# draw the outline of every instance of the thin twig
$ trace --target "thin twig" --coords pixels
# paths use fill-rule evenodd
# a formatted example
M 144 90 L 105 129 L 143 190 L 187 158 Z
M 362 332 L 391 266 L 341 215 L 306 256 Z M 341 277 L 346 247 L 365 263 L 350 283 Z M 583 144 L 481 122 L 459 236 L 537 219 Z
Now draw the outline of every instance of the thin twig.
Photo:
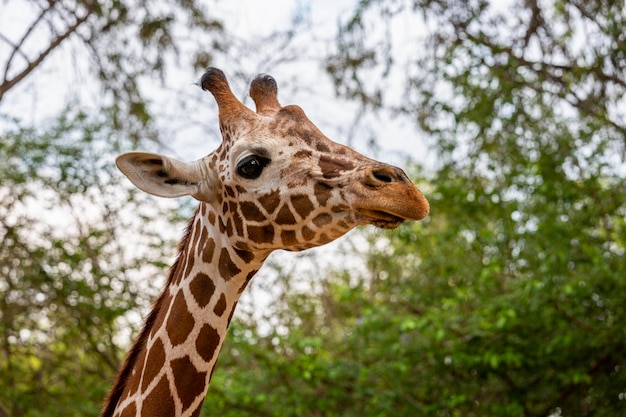
M 26 31 L 22 37 L 16 44 L 12 44 L 13 50 L 9 56 L 6 63 L 4 72 L 3 85 L 8 79 L 8 74 L 14 57 L 18 53 L 24 57 L 28 63 L 28 58 L 21 50 L 22 46 L 26 40 L 30 35 L 35 28 L 44 17 L 54 6 L 54 2 L 50 1 L 50 6 L 47 8 L 42 10 L 41 12 L 29 27 Z M 10 43 L 8 39 L 4 39 L 9 43 Z
M 25 69 L 10 80 L 5 80 L 0 87 L 0 101 L 1 101 L 5 93 L 17 84 L 27 76 L 56 48 L 73 33 L 77 30 L 79 26 L 85 22 L 91 16 L 91 11 L 88 10 L 84 16 L 80 18 L 62 34 L 58 36 L 49 45 L 36 59 L 31 62 L 29 62 Z

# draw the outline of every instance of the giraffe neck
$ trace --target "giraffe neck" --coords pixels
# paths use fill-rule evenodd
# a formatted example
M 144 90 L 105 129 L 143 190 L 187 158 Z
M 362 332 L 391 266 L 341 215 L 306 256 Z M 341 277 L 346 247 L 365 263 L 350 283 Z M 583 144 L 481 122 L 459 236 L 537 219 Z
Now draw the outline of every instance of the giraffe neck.
M 204 400 L 220 349 L 225 338 L 229 324 L 240 296 L 250 279 L 258 270 L 269 253 L 257 254 L 233 248 L 220 230 L 220 220 L 208 205 L 203 203 L 189 223 L 186 235 L 181 242 L 178 259 L 171 269 L 167 285 L 156 302 L 143 330 L 136 342 L 111 392 L 102 416 L 197 416 Z

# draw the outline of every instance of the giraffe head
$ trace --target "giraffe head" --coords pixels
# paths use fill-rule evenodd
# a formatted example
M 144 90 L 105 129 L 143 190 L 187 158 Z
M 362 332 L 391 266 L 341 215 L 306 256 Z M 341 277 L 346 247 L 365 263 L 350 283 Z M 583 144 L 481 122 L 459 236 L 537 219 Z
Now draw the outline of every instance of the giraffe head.
M 276 82 L 269 75 L 260 75 L 251 83 L 250 94 L 256 106 L 256 112 L 249 109 L 234 96 L 223 73 L 210 67 L 200 79 L 200 87 L 212 93 L 219 107 L 219 118 L 223 141 L 215 151 L 202 159 L 189 163 L 153 153 L 131 152 L 118 156 L 117 165 L 139 189 L 158 196 L 173 197 L 189 195 L 208 205 L 206 212 L 209 220 L 237 249 L 259 251 L 279 249 L 300 250 L 328 243 L 358 225 L 369 224 L 384 228 L 394 228 L 404 221 L 423 219 L 429 212 L 429 203 L 401 169 L 370 159 L 351 149 L 327 138 L 307 117 L 300 107 L 292 105 L 283 107 L 278 103 Z

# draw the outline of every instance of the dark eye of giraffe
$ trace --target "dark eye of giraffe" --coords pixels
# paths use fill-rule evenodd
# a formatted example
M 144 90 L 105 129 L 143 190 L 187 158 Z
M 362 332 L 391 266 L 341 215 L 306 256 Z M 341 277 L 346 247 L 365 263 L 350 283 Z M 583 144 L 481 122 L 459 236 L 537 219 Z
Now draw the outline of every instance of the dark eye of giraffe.
M 249 179 L 254 179 L 258 178 L 261 174 L 264 168 L 270 163 L 270 159 L 261 156 L 255 155 L 249 155 L 238 162 L 237 167 L 237 173 L 244 178 Z

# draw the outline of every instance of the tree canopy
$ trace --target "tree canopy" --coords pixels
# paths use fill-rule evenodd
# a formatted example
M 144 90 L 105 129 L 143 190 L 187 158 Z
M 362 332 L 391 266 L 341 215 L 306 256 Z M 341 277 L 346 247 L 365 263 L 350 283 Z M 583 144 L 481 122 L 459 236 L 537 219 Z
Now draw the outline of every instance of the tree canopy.
M 430 159 L 412 162 L 411 174 L 431 201 L 431 217 L 419 224 L 405 224 L 393 232 L 362 229 L 352 236 L 367 243 L 344 249 L 345 262 L 302 275 L 287 264 L 273 263 L 272 294 L 277 294 L 265 312 L 252 305 L 239 308 L 218 363 L 202 415 L 245 416 L 616 416 L 626 411 L 626 280 L 626 114 L 626 8 L 619 2 L 566 0 L 524 1 L 368 0 L 362 1 L 340 21 L 337 41 L 323 63 L 339 97 L 359 103 L 364 110 L 413 122 L 414 140 L 425 141 Z M 26 45 L 30 31 L 47 29 L 55 40 L 87 16 L 74 31 L 89 51 L 108 94 L 119 94 L 97 114 L 67 109 L 55 120 L 36 128 L 6 117 L 0 147 L 0 416 L 79 415 L 96 414 L 134 328 L 140 326 L 136 311 L 144 311 L 174 250 L 170 235 L 163 241 L 162 219 L 176 224 L 189 209 L 146 204 L 142 195 L 121 187 L 107 156 L 129 147 L 143 122 L 150 124 L 149 107 L 139 81 L 147 69 L 154 76 L 182 45 L 168 28 L 182 20 L 218 39 L 211 49 L 189 47 L 203 66 L 213 50 L 219 52 L 228 27 L 194 3 L 161 4 L 148 10 L 129 3 L 34 2 L 39 20 L 17 38 L 1 35 L 14 46 Z M 11 81 L 39 59 L 45 49 L 16 51 L 4 65 L 2 106 L 11 94 Z M 398 27 L 420 28 L 411 39 L 396 36 Z M 139 238 L 135 248 L 130 254 L 120 242 Z M 59 211 L 69 220 L 61 226 L 53 217 Z M 124 43 L 130 33 L 140 38 Z
M 0 33 L 0 51 L 4 52 L 0 61 L 0 103 L 21 84 L 26 84 L 39 77 L 44 78 L 47 67 L 46 63 L 55 56 L 68 62 L 74 60 L 73 77 L 81 77 L 83 83 L 96 83 L 101 106 L 117 129 L 124 129 L 128 137 L 136 143 L 147 138 L 155 139 L 157 135 L 152 122 L 154 110 L 149 107 L 150 94 L 145 82 L 163 79 L 172 67 L 169 62 L 190 49 L 194 52 L 185 58 L 187 65 L 202 68 L 207 66 L 213 55 L 227 50 L 224 29 L 219 19 L 209 12 L 214 2 L 197 2 L 193 0 L 175 3 L 152 0 L 145 2 L 123 1 L 58 1 L 9 2 L 5 7 L 7 13 L 18 11 L 20 17 L 27 21 L 25 27 L 14 26 L 7 22 L 8 29 Z M 74 84 L 67 87 L 77 94 L 89 88 Z M 80 76 L 81 71 L 87 74 Z
M 336 51 L 326 65 L 340 93 L 378 111 L 388 111 L 414 119 L 437 159 L 416 173 L 432 204 L 431 217 L 421 225 L 405 225 L 392 234 L 373 233 L 370 248 L 362 257 L 368 273 L 340 269 L 324 278 L 320 296 L 294 292 L 286 297 L 284 329 L 278 326 L 267 337 L 249 338 L 250 329 L 235 328 L 231 348 L 215 375 L 225 388 L 211 391 L 206 404 L 221 404 L 234 415 L 371 415 L 496 416 L 621 415 L 626 408 L 624 361 L 626 350 L 624 296 L 626 195 L 624 102 L 626 41 L 623 31 L 626 15 L 622 4 L 596 1 L 515 2 L 500 8 L 494 2 L 366 1 L 344 22 Z M 391 27 L 409 12 L 415 24 L 433 28 L 399 70 L 394 68 L 394 38 L 376 28 L 382 20 Z M 404 74 L 404 96 L 394 103 L 383 87 L 387 76 Z

